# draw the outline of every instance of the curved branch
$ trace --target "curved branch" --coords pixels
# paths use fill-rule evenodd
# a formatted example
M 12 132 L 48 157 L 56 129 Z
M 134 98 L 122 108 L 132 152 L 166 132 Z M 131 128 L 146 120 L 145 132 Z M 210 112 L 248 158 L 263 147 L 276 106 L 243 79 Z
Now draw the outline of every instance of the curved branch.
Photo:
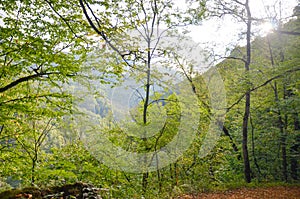
M 36 78 L 41 77 L 45 75 L 50 76 L 48 75 L 56 74 L 60 74 L 60 72 L 50 72 L 46 73 L 38 73 L 36 74 L 23 77 L 20 78 L 1 88 L 0 89 L 0 93 L 2 93 L 14 87 L 23 82 L 25 82 Z
M 286 73 L 290 73 L 300 71 L 300 67 L 292 69 L 285 71 L 285 72 L 275 76 L 267 80 L 263 83 L 255 87 L 250 89 L 249 92 L 255 91 L 256 90 L 266 85 L 274 80 L 275 80 L 282 77 L 286 75 Z M 245 94 L 245 93 L 239 97 L 238 100 L 229 107 L 227 108 L 226 109 L 227 112 L 231 110 L 229 109 L 232 109 L 235 105 L 239 104 L 240 101 L 244 98 Z

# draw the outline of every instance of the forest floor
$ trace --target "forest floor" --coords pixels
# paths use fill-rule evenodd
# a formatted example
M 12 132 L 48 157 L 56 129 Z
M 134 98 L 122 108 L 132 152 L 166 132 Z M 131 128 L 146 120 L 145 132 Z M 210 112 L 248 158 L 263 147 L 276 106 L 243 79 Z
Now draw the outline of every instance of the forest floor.
M 179 197 L 178 199 L 300 199 L 300 186 L 284 187 L 286 186 L 276 186 L 278 187 L 258 188 L 244 188 L 232 190 L 230 190 L 222 192 L 206 193 L 202 193 L 195 195 L 184 195 Z
M 297 185 L 293 186 L 278 186 L 259 188 L 247 188 L 233 189 L 226 191 L 199 193 L 195 195 L 189 194 L 183 195 L 176 198 L 177 199 L 300 199 L 300 186 Z M 78 199 L 87 198 L 101 198 L 99 194 L 100 189 L 96 188 L 91 185 L 83 183 L 73 183 L 75 184 L 70 184 L 59 187 L 52 187 L 44 189 L 34 188 L 25 188 L 21 190 L 8 190 L 4 192 L 0 193 L 0 199 L 49 199 L 74 198 Z

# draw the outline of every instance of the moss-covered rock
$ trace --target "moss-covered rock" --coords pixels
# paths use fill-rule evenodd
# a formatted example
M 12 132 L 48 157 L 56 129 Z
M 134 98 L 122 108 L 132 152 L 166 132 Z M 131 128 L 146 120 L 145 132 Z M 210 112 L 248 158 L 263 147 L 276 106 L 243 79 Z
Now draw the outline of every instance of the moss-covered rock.
M 77 182 L 77 183 L 54 187 L 50 187 L 43 189 L 32 187 L 25 188 L 20 190 L 21 189 L 14 189 L 5 191 L 1 193 L 0 194 L 0 198 L 3 199 L 22 199 L 26 198 L 31 199 L 65 199 L 101 199 L 101 197 L 98 193 L 99 189 L 94 187 L 93 185 L 79 182 Z

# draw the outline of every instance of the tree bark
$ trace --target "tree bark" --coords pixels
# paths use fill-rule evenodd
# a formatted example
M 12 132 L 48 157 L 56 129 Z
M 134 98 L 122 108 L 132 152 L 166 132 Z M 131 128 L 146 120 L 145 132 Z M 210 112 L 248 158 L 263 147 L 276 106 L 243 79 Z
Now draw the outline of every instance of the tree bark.
M 295 144 L 290 148 L 291 157 L 290 162 L 291 176 L 293 180 L 297 181 L 299 180 L 298 175 L 298 161 L 297 156 L 299 153 L 300 143 L 299 145 L 300 141 L 300 136 L 299 134 L 296 138 Z
M 36 159 L 32 159 L 32 163 L 31 174 L 31 186 L 34 186 L 35 184 L 35 173 Z
M 251 93 L 250 88 L 247 88 L 247 91 L 245 95 L 245 109 L 243 118 L 242 133 L 243 138 L 242 139 L 243 162 L 244 164 L 244 174 L 246 182 L 249 183 L 251 182 L 251 171 L 249 158 L 248 145 L 248 123 L 250 112 L 250 107 L 251 103 L 250 101 L 251 97 Z M 249 4 L 249 0 L 246 0 L 245 6 L 247 14 L 247 22 L 246 20 L 247 25 L 247 29 L 246 38 L 247 42 L 246 49 L 247 50 L 245 66 L 245 72 L 248 73 L 250 69 L 251 57 L 251 28 L 252 24 L 251 13 Z
M 243 133 L 242 144 L 243 154 L 244 170 L 244 174 L 246 182 L 249 183 L 251 182 L 251 171 L 249 158 L 248 145 L 248 124 L 250 109 L 250 93 L 248 90 L 245 97 L 246 97 L 245 110 L 243 120 L 243 127 L 242 125 Z
M 252 148 L 252 154 L 255 166 L 256 166 L 257 170 L 259 175 L 261 175 L 261 171 L 259 166 L 258 163 L 255 152 L 255 142 L 254 135 L 255 127 L 251 116 L 251 114 L 249 119 L 250 119 L 251 128 Z

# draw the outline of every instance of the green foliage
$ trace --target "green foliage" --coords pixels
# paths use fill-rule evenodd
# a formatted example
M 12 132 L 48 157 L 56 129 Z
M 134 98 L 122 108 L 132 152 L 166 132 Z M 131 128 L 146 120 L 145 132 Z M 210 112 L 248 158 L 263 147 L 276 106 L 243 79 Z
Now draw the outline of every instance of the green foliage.
M 223 78 L 227 94 L 228 111 L 225 124 L 230 136 L 222 134 L 217 144 L 207 156 L 200 158 L 198 155 L 207 134 L 211 120 L 212 112 L 209 89 L 204 79 L 193 70 L 192 61 L 173 53 L 177 48 L 156 49 L 152 55 L 158 56 L 161 67 L 151 67 L 151 82 L 146 81 L 148 73 L 145 69 L 145 61 L 150 50 L 140 45 L 141 37 L 130 37 L 130 30 L 149 27 L 153 21 L 155 28 L 162 23 L 170 29 L 169 34 L 178 34 L 174 26 L 199 22 L 205 15 L 204 2 L 197 8 L 190 0 L 191 8 L 185 12 L 170 1 L 156 1 L 158 7 L 155 8 L 154 1 L 142 1 L 126 0 L 121 4 L 116 1 L 87 1 L 93 8 L 98 3 L 97 20 L 92 18 L 99 28 L 121 52 L 111 51 L 112 46 L 92 33 L 78 2 L 50 1 L 1 1 L 0 6 L 0 154 L 0 191 L 12 187 L 23 187 L 31 184 L 41 187 L 63 185 L 80 181 L 91 183 L 104 189 L 103 198 L 173 198 L 184 193 L 194 193 L 199 191 L 222 190 L 230 188 L 259 186 L 263 183 L 275 182 L 280 184 L 284 179 L 284 157 L 282 153 L 286 149 L 287 177 L 288 182 L 300 182 L 295 177 L 294 164 L 299 165 L 299 129 L 296 124 L 300 114 L 299 49 L 299 37 L 275 33 L 255 39 L 252 44 L 252 63 L 250 72 L 244 72 L 244 63 L 236 59 L 226 59 L 216 66 Z M 187 89 L 194 89 L 200 114 L 199 125 L 195 127 L 196 137 L 188 150 L 173 163 L 156 171 L 147 173 L 148 188 L 144 191 L 143 174 L 130 173 L 109 168 L 91 154 L 83 141 L 86 136 L 107 136 L 110 142 L 126 151 L 142 153 L 163 149 L 178 133 L 182 111 L 188 114 L 195 114 L 195 110 L 188 110 L 189 100 L 186 106 L 179 102 L 179 96 Z M 150 94 L 146 115 L 148 119 L 145 124 L 143 119 L 144 101 L 140 100 L 129 110 L 131 115 L 122 122 L 116 122 L 109 108 L 110 101 L 101 97 L 106 94 L 102 86 L 111 82 L 116 87 L 126 73 L 131 78 L 145 85 L 149 82 L 153 90 Z M 254 183 L 245 185 L 243 178 L 243 166 L 241 156 L 241 125 L 243 109 L 242 105 L 244 93 L 246 89 L 251 89 L 252 103 L 249 131 L 249 152 Z M 188 78 L 182 82 L 163 81 L 164 73 L 175 63 L 178 70 L 174 76 L 180 75 Z M 299 18 L 290 21 L 283 26 L 284 31 L 293 31 L 299 29 Z M 143 134 L 135 123 L 148 128 L 155 133 L 145 139 L 135 135 Z M 245 47 L 237 47 L 231 53 L 230 57 L 242 57 L 245 51 Z M 158 14 L 160 21 L 153 20 L 153 13 Z M 155 85 L 162 89 L 157 92 Z M 146 91 L 144 85 L 140 91 Z M 182 86 L 182 90 L 173 89 Z M 186 40 L 178 37 L 181 42 Z M 123 56 L 120 52 L 128 54 Z M 296 173 L 300 172 L 298 167 Z

